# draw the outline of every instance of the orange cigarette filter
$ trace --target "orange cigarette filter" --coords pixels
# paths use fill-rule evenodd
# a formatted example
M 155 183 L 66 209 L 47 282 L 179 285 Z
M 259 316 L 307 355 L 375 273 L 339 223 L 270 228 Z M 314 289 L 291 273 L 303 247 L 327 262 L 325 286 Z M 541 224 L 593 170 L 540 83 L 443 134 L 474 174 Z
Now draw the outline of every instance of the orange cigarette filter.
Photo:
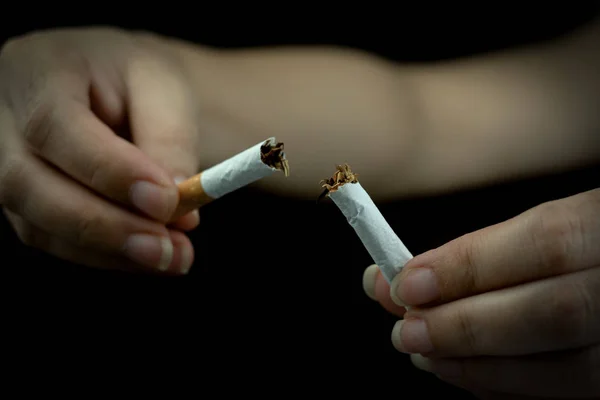
M 174 221 L 182 216 L 240 188 L 271 175 L 279 171 L 283 172 L 285 176 L 289 176 L 289 165 L 284 150 L 284 144 L 272 137 L 251 147 L 224 161 L 192 177 L 178 185 L 180 198 L 178 207 L 172 216 L 170 221 Z

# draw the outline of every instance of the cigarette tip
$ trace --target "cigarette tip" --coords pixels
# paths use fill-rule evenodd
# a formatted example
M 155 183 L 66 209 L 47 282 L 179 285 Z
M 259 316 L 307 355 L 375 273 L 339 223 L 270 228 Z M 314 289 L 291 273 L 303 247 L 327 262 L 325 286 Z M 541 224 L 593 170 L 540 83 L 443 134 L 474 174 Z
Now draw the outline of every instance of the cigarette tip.
M 358 183 L 358 174 L 353 173 L 348 163 L 344 164 L 336 166 L 336 170 L 331 178 L 324 179 L 320 181 L 321 187 L 325 189 L 321 194 L 317 200 L 317 203 L 327 196 L 331 193 L 335 192 L 338 188 L 348 183 Z
M 284 150 L 284 142 L 277 142 L 275 137 L 271 137 L 265 141 L 262 145 L 260 149 L 261 153 L 261 161 L 266 165 L 270 167 L 278 170 L 283 171 L 285 176 L 288 177 L 290 172 L 289 163 L 286 157 Z

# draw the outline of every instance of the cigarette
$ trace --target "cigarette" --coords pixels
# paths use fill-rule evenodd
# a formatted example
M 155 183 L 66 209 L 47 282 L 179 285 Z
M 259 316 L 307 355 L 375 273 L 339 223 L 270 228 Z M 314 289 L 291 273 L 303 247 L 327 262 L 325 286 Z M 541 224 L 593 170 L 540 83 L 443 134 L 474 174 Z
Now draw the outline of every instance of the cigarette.
M 284 152 L 284 144 L 272 137 L 249 148 L 226 160 L 203 171 L 178 185 L 180 198 L 178 206 L 170 221 L 174 221 L 182 216 L 242 187 L 269 176 L 278 171 L 283 171 L 285 176 L 289 176 L 289 165 Z
M 404 266 L 413 256 L 387 222 L 368 194 L 358 181 L 357 175 L 352 172 L 348 164 L 338 166 L 332 178 L 321 181 L 324 191 L 319 198 L 330 197 L 346 218 L 348 222 L 353 228 L 373 260 L 377 264 L 388 283 L 401 271 Z

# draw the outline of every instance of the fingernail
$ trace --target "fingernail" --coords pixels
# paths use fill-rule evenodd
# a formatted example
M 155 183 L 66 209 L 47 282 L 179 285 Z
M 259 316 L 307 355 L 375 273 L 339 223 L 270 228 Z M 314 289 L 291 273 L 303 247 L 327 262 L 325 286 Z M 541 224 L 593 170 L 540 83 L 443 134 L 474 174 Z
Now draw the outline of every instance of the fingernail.
M 133 261 L 141 265 L 157 269 L 161 271 L 167 271 L 173 257 L 173 244 L 169 238 L 145 234 L 135 234 L 128 237 L 124 247 L 124 252 L 127 257 Z
M 405 304 L 416 305 L 422 305 L 437 300 L 440 295 L 436 278 L 433 272 L 430 268 L 419 267 L 408 270 L 406 275 L 394 282 L 393 289 L 394 297 Z
M 183 246 L 182 248 L 181 263 L 180 270 L 183 275 L 184 273 L 184 275 L 188 273 L 193 263 L 193 257 L 192 250 L 191 248 L 187 246 Z
M 398 321 L 393 328 L 392 333 L 392 343 L 397 350 L 404 353 L 415 353 L 426 354 L 432 352 L 434 349 L 429 336 L 426 323 L 422 319 L 414 318 L 407 319 Z
M 145 181 L 138 181 L 131 186 L 130 197 L 132 204 L 140 210 L 152 217 L 161 220 L 167 220 L 177 198 L 177 192 L 173 190 Z
M 362 282 L 364 291 L 367 295 L 367 296 L 373 300 L 376 300 L 375 291 L 376 280 L 379 269 L 377 265 L 373 264 L 366 269 L 363 274 L 363 278 Z
M 432 372 L 431 365 L 431 360 L 419 354 L 411 354 L 410 356 L 412 364 L 417 368 L 424 371 L 428 372 Z
M 404 307 L 406 306 L 402 300 L 397 294 L 399 292 L 399 288 L 401 281 L 401 277 L 400 279 L 401 274 L 397 274 L 393 279 L 390 285 L 390 297 L 395 304 L 399 306 Z
M 195 210 L 191 212 L 190 213 L 190 214 L 193 220 L 193 228 L 197 227 L 199 225 L 200 221 L 200 219 L 199 210 Z
M 194 218 L 199 224 L 200 220 L 199 210 L 195 210 L 191 212 L 193 213 L 191 214 L 195 217 Z

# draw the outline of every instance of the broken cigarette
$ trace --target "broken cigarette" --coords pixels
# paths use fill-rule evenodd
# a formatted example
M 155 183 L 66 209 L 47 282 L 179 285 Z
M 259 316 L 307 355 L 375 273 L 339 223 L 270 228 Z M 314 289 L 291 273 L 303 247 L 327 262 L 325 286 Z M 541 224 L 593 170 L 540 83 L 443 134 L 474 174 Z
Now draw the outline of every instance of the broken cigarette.
M 178 207 L 171 218 L 171 222 L 192 211 L 242 187 L 266 177 L 277 171 L 283 171 L 285 176 L 289 176 L 289 166 L 284 151 L 284 144 L 278 141 L 273 137 L 257 144 L 220 163 L 209 168 L 183 182 L 178 185 L 180 198 Z
M 401 271 L 404 266 L 413 256 L 392 229 L 370 197 L 358 181 L 357 175 L 352 172 L 348 164 L 338 166 L 332 178 L 321 181 L 324 191 L 319 198 L 330 197 L 346 218 L 348 222 L 353 228 L 374 261 L 379 267 L 388 284 Z

